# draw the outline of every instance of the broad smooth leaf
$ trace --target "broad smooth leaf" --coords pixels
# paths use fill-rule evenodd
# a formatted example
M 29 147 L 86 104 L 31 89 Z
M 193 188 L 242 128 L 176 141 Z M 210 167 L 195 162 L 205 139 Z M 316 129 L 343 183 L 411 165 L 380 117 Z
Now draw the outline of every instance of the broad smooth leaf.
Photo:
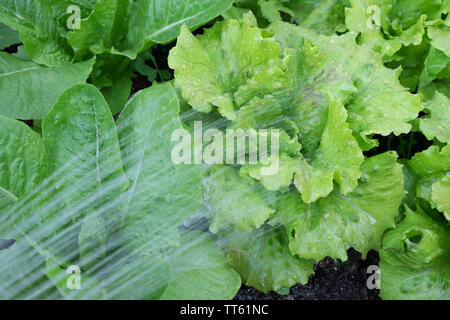
M 26 242 L 19 241 L 15 243 L 7 249 L 0 251 L 0 299 L 5 300 L 21 300 L 60 299 L 61 296 L 46 275 L 46 267 L 44 258 Z
M 114 48 L 121 51 L 131 59 L 135 59 L 137 54 L 145 50 L 153 43 L 168 43 L 177 37 L 182 26 L 186 24 L 190 29 L 194 29 L 213 19 L 230 8 L 234 0 L 138 0 L 132 2 L 128 10 L 127 27 L 128 31 L 125 40 L 121 46 Z
M 116 129 L 112 115 L 106 102 L 101 94 L 94 86 L 82 84 L 72 87 L 63 93 L 43 121 L 42 126 L 43 139 L 48 158 L 48 174 L 51 182 L 42 187 L 42 192 L 51 190 L 49 196 L 38 202 L 35 209 L 40 214 L 32 219 L 39 219 L 40 223 L 51 226 L 51 235 L 38 235 L 37 243 L 41 243 L 47 236 L 52 236 L 45 247 L 51 247 L 50 251 L 54 255 L 63 257 L 77 255 L 72 247 L 77 245 L 79 235 L 86 217 L 100 218 L 104 221 L 107 232 L 112 231 L 119 222 L 118 211 L 119 198 L 128 185 L 123 169 Z M 32 228 L 26 219 L 20 224 L 24 230 Z M 57 238 L 64 236 L 65 243 L 58 243 Z M 53 204 L 48 212 L 43 210 L 49 204 Z M 101 246 L 97 252 L 101 256 Z
M 231 299 L 235 296 L 241 285 L 241 280 L 238 274 L 229 267 L 223 253 L 219 247 L 213 242 L 208 234 L 195 231 L 189 231 L 183 233 L 181 237 L 181 246 L 176 248 L 172 248 L 164 254 L 166 260 L 170 267 L 171 280 L 160 299 L 165 300 L 204 300 Z
M 25 124 L 19 121 L 0 116 L 0 193 L 8 197 L 15 202 L 22 197 L 36 188 L 46 175 L 46 158 L 44 148 L 41 137 Z M 0 201 L 0 208 L 2 206 Z
M 124 233 L 130 247 L 144 254 L 166 246 L 178 245 L 179 239 L 178 226 L 184 223 L 187 218 L 202 206 L 203 198 L 200 172 L 198 167 L 192 165 L 182 164 L 177 165 L 171 160 L 172 148 L 176 145 L 172 140 L 172 134 L 177 130 L 182 130 L 182 125 L 179 118 L 179 106 L 177 94 L 171 84 L 167 83 L 153 86 L 138 93 L 130 100 L 120 115 L 117 123 L 125 171 L 131 184 L 126 196 L 125 203 L 126 216 Z
M 19 38 L 18 32 L 10 28 L 4 24 L 0 22 L 0 50 L 2 50 L 14 44 L 16 44 L 21 42 Z
M 46 175 L 46 159 L 44 147 L 41 137 L 25 124 L 16 120 L 7 118 L 0 115 L 0 220 L 9 220 L 7 213 L 10 213 L 7 209 L 15 203 L 21 198 L 38 187 Z M 6 238 L 6 234 L 12 230 L 4 230 L 0 226 L 0 238 Z M 6 227 L 5 223 L 0 224 Z
M 0 52 L 0 114 L 12 118 L 25 120 L 36 119 L 42 119 L 54 104 L 59 96 L 67 89 L 76 84 L 85 83 L 92 69 L 95 60 L 91 60 L 84 62 L 70 65 L 55 67 L 44 67 L 30 61 L 26 61 L 8 54 L 4 52 Z

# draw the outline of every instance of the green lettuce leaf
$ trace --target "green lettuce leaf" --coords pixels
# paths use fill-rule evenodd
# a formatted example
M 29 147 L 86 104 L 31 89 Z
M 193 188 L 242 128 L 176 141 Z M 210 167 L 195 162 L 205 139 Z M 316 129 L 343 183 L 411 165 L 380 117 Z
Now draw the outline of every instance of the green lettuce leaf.
M 46 157 L 43 143 L 41 137 L 25 124 L 16 120 L 7 118 L 0 115 L 0 219 L 7 219 L 8 208 L 15 204 L 18 200 L 38 187 L 46 175 Z M 0 232 L 0 238 L 7 238 L 7 233 L 11 231 L 4 227 L 6 223 L 1 223 Z
M 109 233 L 119 223 L 118 212 L 114 205 L 117 199 L 129 184 L 124 173 L 115 124 L 107 103 L 99 91 L 91 85 L 75 85 L 63 93 L 42 122 L 42 132 L 45 149 L 47 154 L 49 182 L 43 186 L 41 192 L 47 196 L 42 197 L 37 193 L 30 195 L 30 201 L 39 215 L 35 216 L 36 224 L 41 225 L 51 222 L 52 228 L 51 234 L 41 235 L 34 241 L 38 244 L 45 242 L 44 247 L 52 254 L 51 258 L 57 256 L 62 259 L 75 256 L 77 251 L 71 247 L 77 245 L 80 230 L 88 218 L 103 218 L 105 226 Z M 15 223 L 23 229 L 28 230 L 31 223 L 26 218 L 29 213 Z M 63 247 L 57 240 L 61 234 L 65 234 L 66 243 Z M 19 212 L 26 209 L 30 204 L 24 203 L 17 208 Z M 53 204 L 51 209 L 43 210 L 49 203 Z M 101 247 L 97 253 L 101 256 Z
M 292 183 L 294 176 L 295 172 L 300 170 L 303 163 L 302 160 L 292 158 L 285 153 L 281 153 L 279 160 L 279 169 L 276 174 L 268 175 L 263 175 L 261 170 L 266 167 L 270 167 L 273 161 L 272 157 L 269 157 L 269 164 L 267 165 L 262 164 L 252 165 L 251 164 L 243 165 L 240 170 L 240 175 L 245 176 L 249 176 L 257 180 L 261 181 L 261 183 L 267 190 L 271 191 L 275 191 L 279 190 L 284 187 L 288 187 Z
M 424 103 L 425 107 L 425 111 L 429 114 L 425 117 L 420 118 L 419 122 L 419 126 L 420 130 L 424 133 L 428 140 L 432 140 L 436 138 L 443 143 L 450 143 L 450 99 L 440 92 L 436 92 L 436 93 L 432 100 L 427 101 Z
M 112 86 L 103 88 L 101 92 L 107 101 L 113 115 L 118 114 L 124 107 L 130 96 L 132 87 L 132 81 L 126 74 L 117 79 Z
M 105 299 L 120 300 L 127 300 L 131 299 L 138 300 L 153 300 L 158 299 L 167 287 L 171 277 L 170 265 L 165 260 L 161 253 L 152 253 L 142 256 L 133 256 L 119 264 L 115 260 L 114 267 L 116 268 L 111 268 L 109 275 L 104 281 L 108 284 L 105 295 Z
M 322 138 L 320 144 L 311 161 L 312 171 L 306 169 L 306 171 L 298 170 L 295 176 L 295 185 L 302 194 L 302 199 L 307 203 L 314 202 L 317 198 L 327 196 L 333 189 L 333 179 L 339 185 L 341 194 L 346 195 L 355 189 L 358 184 L 358 180 L 361 176 L 360 166 L 364 161 L 364 157 L 346 121 L 347 117 L 347 112 L 343 105 L 334 100 L 330 99 L 327 124 L 322 134 Z M 310 181 L 316 181 L 316 179 L 310 180 L 311 176 L 316 177 L 320 177 L 324 172 L 325 178 L 319 178 L 318 185 L 314 184 L 310 185 Z M 317 167 L 319 173 L 315 172 Z M 319 190 L 325 190 L 321 193 Z
M 117 23 L 124 22 L 126 10 L 126 6 L 131 4 L 129 0 L 96 0 L 91 12 L 88 17 L 80 21 L 80 28 L 67 33 L 67 40 L 73 50 L 75 59 L 80 61 L 87 57 L 92 53 L 97 54 L 102 53 L 108 49 L 119 37 L 124 35 L 119 33 L 125 31 L 118 28 Z
M 432 207 L 443 213 L 448 220 L 450 220 L 450 204 L 448 200 L 448 194 L 450 194 L 450 186 L 448 173 L 450 170 L 450 145 L 447 145 L 440 150 L 438 146 L 432 146 L 425 151 L 417 154 L 409 161 L 409 165 L 411 168 L 420 178 L 417 184 L 417 195 L 426 200 L 432 205 Z
M 149 299 L 172 300 L 206 300 L 229 299 L 233 298 L 239 289 L 241 284 L 240 276 L 228 266 L 224 255 L 220 248 L 213 242 L 207 234 L 196 231 L 186 231 L 181 236 L 181 246 L 173 247 L 162 253 L 147 255 L 137 258 L 125 265 L 118 265 L 116 272 L 112 272 L 112 278 L 107 282 L 112 284 L 106 288 L 107 292 L 106 297 L 110 299 Z
M 450 39 L 450 19 L 447 15 L 446 21 L 438 20 L 431 22 L 427 29 L 427 33 L 433 47 L 445 53 L 450 58 L 450 43 L 449 45 Z
M 34 62 L 49 66 L 56 66 L 70 63 L 72 59 L 72 51 L 63 35 L 69 30 L 66 27 L 59 24 L 58 18 L 64 15 L 67 9 L 70 5 L 82 5 L 81 0 L 75 1 L 63 0 L 59 1 L 51 0 L 19 0 L 15 1 L 11 0 L 0 0 L 0 21 L 19 32 L 20 38 L 24 44 L 28 55 Z
M 20 43 L 21 42 L 18 35 L 17 31 L 14 30 L 2 23 L 0 23 L 0 50 L 2 50 L 14 44 Z
M 204 112 L 210 112 L 213 106 L 217 106 L 220 113 L 231 121 L 236 119 L 233 94 L 255 74 L 266 70 L 274 63 L 279 60 L 280 50 L 279 46 L 274 39 L 264 38 L 261 30 L 255 27 L 256 23 L 254 16 L 247 13 L 242 21 L 230 20 L 218 23 L 213 28 L 206 30 L 204 34 L 196 37 L 190 33 L 187 27 L 183 27 L 175 48 L 169 54 L 169 66 L 175 70 L 175 85 L 180 88 L 184 99 L 196 110 Z
M 8 117 L 25 120 L 36 119 L 42 119 L 55 103 L 60 94 L 75 84 L 85 83 L 92 69 L 95 60 L 90 60 L 80 63 L 50 68 L 41 66 L 30 61 L 26 61 L 8 54 L 0 51 L 0 114 Z
M 227 239 L 226 248 L 228 261 L 233 268 L 238 271 L 247 286 L 251 286 L 265 293 L 283 288 L 289 288 L 298 283 L 307 284 L 309 277 L 314 271 L 314 262 L 311 260 L 305 260 L 292 255 L 289 250 L 289 240 L 283 227 L 274 228 L 272 229 L 266 226 L 253 231 L 252 233 L 243 233 L 231 234 Z
M 394 230 L 388 232 L 384 237 L 380 253 L 381 283 L 381 290 L 380 294 L 383 299 L 433 299 L 446 300 L 450 299 L 450 241 L 450 232 L 447 226 L 431 219 L 422 213 L 416 213 L 407 207 L 405 217 Z
M 444 79 L 450 77 L 450 57 L 443 52 L 439 50 L 434 47 L 431 47 L 429 52 L 424 61 L 424 67 L 420 75 L 419 82 L 419 88 L 422 88 L 430 84 L 433 80 L 438 79 Z
M 83 180 L 83 188 L 78 190 L 78 193 L 65 197 L 65 203 L 72 203 L 100 188 L 110 180 L 115 181 L 115 191 L 110 190 L 102 196 L 103 201 L 108 201 L 115 192 L 128 184 L 124 176 L 116 129 L 111 113 L 106 102 L 98 90 L 90 85 L 77 85 L 64 92 L 44 119 L 42 124 L 44 144 L 46 148 L 48 160 L 48 174 L 56 174 L 65 177 L 64 181 L 59 181 L 60 188 L 69 188 L 78 180 Z M 80 155 L 78 158 L 73 155 Z M 89 174 L 90 178 L 85 179 Z
M 275 38 L 285 47 L 297 47 L 305 37 L 318 47 L 319 52 L 328 56 L 334 64 L 340 68 L 352 81 L 357 90 L 345 105 L 348 111 L 350 128 L 364 139 L 369 139 L 372 134 L 380 134 L 386 136 L 392 133 L 399 135 L 403 133 L 407 133 L 411 130 L 411 126 L 408 122 L 416 118 L 422 108 L 420 95 L 410 94 L 400 83 L 398 79 L 401 70 L 392 70 L 385 67 L 379 54 L 369 49 L 358 45 L 355 40 L 356 34 L 348 33 L 341 36 L 326 37 L 309 32 L 304 32 L 303 28 L 283 23 L 278 23 L 271 26 L 270 30 L 275 33 Z
M 255 185 L 251 179 L 240 176 L 236 170 L 227 166 L 215 166 L 208 169 L 205 175 L 206 202 L 211 209 L 211 222 L 210 231 L 216 233 L 220 230 L 231 225 L 235 226 L 238 231 L 251 231 L 254 227 L 259 228 L 264 224 L 275 211 L 270 205 L 271 201 L 269 199 L 267 193 L 261 185 Z M 237 201 L 240 199 L 245 199 L 245 201 Z
M 185 24 L 191 29 L 195 29 L 218 16 L 222 13 L 229 9 L 232 4 L 233 0 L 140 0 L 132 3 L 129 9 L 129 15 L 127 21 L 127 27 L 128 31 L 123 46 L 117 48 L 132 59 L 136 58 L 136 53 L 142 52 L 152 43 L 168 43 L 177 37 L 181 27 Z
M 404 196 L 403 183 L 403 174 L 401 166 L 396 163 L 397 156 L 391 152 L 366 159 L 361 169 L 363 174 L 357 188 L 351 193 L 345 196 L 335 190 L 327 197 L 310 204 L 304 203 L 298 194 L 292 193 L 278 201 L 276 214 L 270 221 L 271 225 L 281 224 L 285 225 L 290 241 L 289 246 L 292 253 L 306 259 L 320 260 L 328 256 L 336 259 L 347 260 L 347 251 L 351 246 L 365 255 L 370 250 L 379 248 L 381 238 L 385 230 L 396 225 L 394 220 L 398 214 L 398 209 Z
M 349 0 L 236 0 L 234 9 L 251 9 L 255 14 L 258 19 L 259 26 L 266 27 L 268 23 L 285 20 L 289 17 L 291 22 L 316 31 L 323 34 L 333 34 L 336 32 L 346 32 L 346 27 L 344 22 L 345 16 L 344 8 L 349 5 Z

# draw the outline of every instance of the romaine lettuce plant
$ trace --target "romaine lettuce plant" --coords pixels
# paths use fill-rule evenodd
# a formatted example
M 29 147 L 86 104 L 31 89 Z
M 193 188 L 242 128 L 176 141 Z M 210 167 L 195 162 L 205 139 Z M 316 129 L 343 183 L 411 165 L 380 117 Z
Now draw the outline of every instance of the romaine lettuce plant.
M 10 239 L 0 250 L 0 299 L 232 299 L 243 283 L 266 293 L 308 282 L 317 262 L 327 257 L 346 262 L 348 249 L 353 248 L 365 255 L 372 249 L 381 252 L 381 297 L 387 299 L 450 299 L 450 171 L 449 64 L 449 1 L 353 0 L 136 0 L 0 0 L 0 49 L 10 48 L 0 54 L 0 239 Z M 204 123 L 200 146 L 230 156 L 216 146 L 229 130 L 247 132 L 278 129 L 279 153 L 269 155 L 269 162 L 201 164 L 198 160 L 177 164 L 172 159 L 175 146 L 174 131 L 192 134 L 193 157 L 198 156 L 195 120 Z M 158 69 L 151 47 L 173 43 L 167 59 L 175 80 L 159 83 L 170 78 L 171 72 L 151 69 L 144 61 L 151 60 Z M 143 73 L 153 85 L 130 96 L 133 70 Z M 407 154 L 384 142 L 397 138 L 408 150 Z M 423 136 L 429 144 L 425 147 L 414 145 L 414 134 Z M 267 174 L 261 173 L 275 162 L 277 155 L 278 171 Z M 209 128 L 221 133 L 202 139 Z M 68 22 L 78 18 L 79 25 L 70 29 Z M 251 158 L 251 148 L 243 148 L 244 157 Z M 79 8 L 80 18 L 67 8 Z M 22 43 L 13 54 L 10 45 Z

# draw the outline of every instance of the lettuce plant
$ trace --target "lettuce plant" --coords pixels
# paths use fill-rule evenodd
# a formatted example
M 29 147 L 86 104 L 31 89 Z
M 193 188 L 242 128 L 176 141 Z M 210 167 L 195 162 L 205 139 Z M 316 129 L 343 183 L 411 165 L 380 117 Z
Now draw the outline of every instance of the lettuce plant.
M 232 299 L 242 283 L 268 293 L 308 282 L 317 262 L 327 257 L 346 262 L 348 249 L 353 248 L 365 255 L 372 249 L 380 252 L 382 299 L 449 299 L 450 215 L 450 158 L 448 1 L 308 0 L 54 0 L 50 1 L 0 0 L 0 49 L 22 42 L 19 53 L 0 52 L 0 239 L 13 239 L 0 249 L 0 298 L 11 299 Z M 221 134 L 200 140 L 201 147 L 212 149 L 228 130 L 255 131 L 278 130 L 279 154 L 271 154 L 266 162 L 251 163 L 177 164 L 172 160 L 175 145 L 174 132 L 194 133 L 193 149 L 196 158 L 195 121 L 202 121 L 204 131 L 215 129 Z M 144 63 L 152 57 L 151 47 L 177 40 L 167 59 L 176 79 L 139 91 L 130 97 L 132 72 L 137 70 L 154 81 L 157 73 Z M 430 143 L 410 157 L 384 143 L 396 138 L 412 149 L 414 133 Z M 80 9 L 79 28 L 68 29 L 66 22 L 73 18 L 69 6 Z M 262 174 L 278 159 L 279 171 Z M 170 72 L 158 70 L 160 80 L 168 79 Z M 244 156 L 250 158 L 251 150 L 243 148 Z M 34 120 L 31 126 L 19 120 Z

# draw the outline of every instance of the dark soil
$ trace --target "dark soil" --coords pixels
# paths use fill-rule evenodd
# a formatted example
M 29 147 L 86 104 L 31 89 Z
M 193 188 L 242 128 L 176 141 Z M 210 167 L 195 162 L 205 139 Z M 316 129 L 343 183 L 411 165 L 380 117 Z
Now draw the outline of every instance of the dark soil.
M 132 87 L 131 94 L 134 94 L 138 92 L 139 91 L 151 86 L 151 84 L 148 80 L 146 76 L 142 75 L 137 72 L 134 72 L 135 76 L 136 77 L 132 78 Z
M 412 132 L 398 136 L 392 134 L 386 137 L 379 135 L 375 135 L 374 138 L 379 141 L 379 146 L 363 154 L 367 157 L 371 157 L 389 151 L 396 151 L 400 159 L 410 159 L 417 153 L 427 150 L 434 142 L 428 140 L 422 133 L 412 131 Z
M 151 49 L 156 61 L 157 65 L 156 67 L 151 60 L 145 62 L 152 68 L 158 68 L 161 70 L 165 70 L 169 71 L 172 79 L 173 79 L 173 70 L 170 69 L 168 65 L 168 57 L 170 50 L 175 46 L 175 42 L 167 45 L 156 45 Z M 146 76 L 142 75 L 137 72 L 134 72 L 135 76 L 132 80 L 132 88 L 131 95 L 141 90 L 151 86 L 151 84 L 148 80 Z
M 291 288 L 288 295 L 280 295 L 274 292 L 265 294 L 253 288 L 243 286 L 236 296 L 234 300 L 379 300 L 379 290 L 369 290 L 366 285 L 368 276 L 367 269 L 370 265 L 378 265 L 379 261 L 379 256 L 377 252 L 370 251 L 365 261 L 360 254 L 351 248 L 348 252 L 349 259 L 345 262 L 335 262 L 330 258 L 326 258 L 317 264 L 315 270 L 315 274 L 310 277 L 309 282 L 305 285 L 297 285 Z

